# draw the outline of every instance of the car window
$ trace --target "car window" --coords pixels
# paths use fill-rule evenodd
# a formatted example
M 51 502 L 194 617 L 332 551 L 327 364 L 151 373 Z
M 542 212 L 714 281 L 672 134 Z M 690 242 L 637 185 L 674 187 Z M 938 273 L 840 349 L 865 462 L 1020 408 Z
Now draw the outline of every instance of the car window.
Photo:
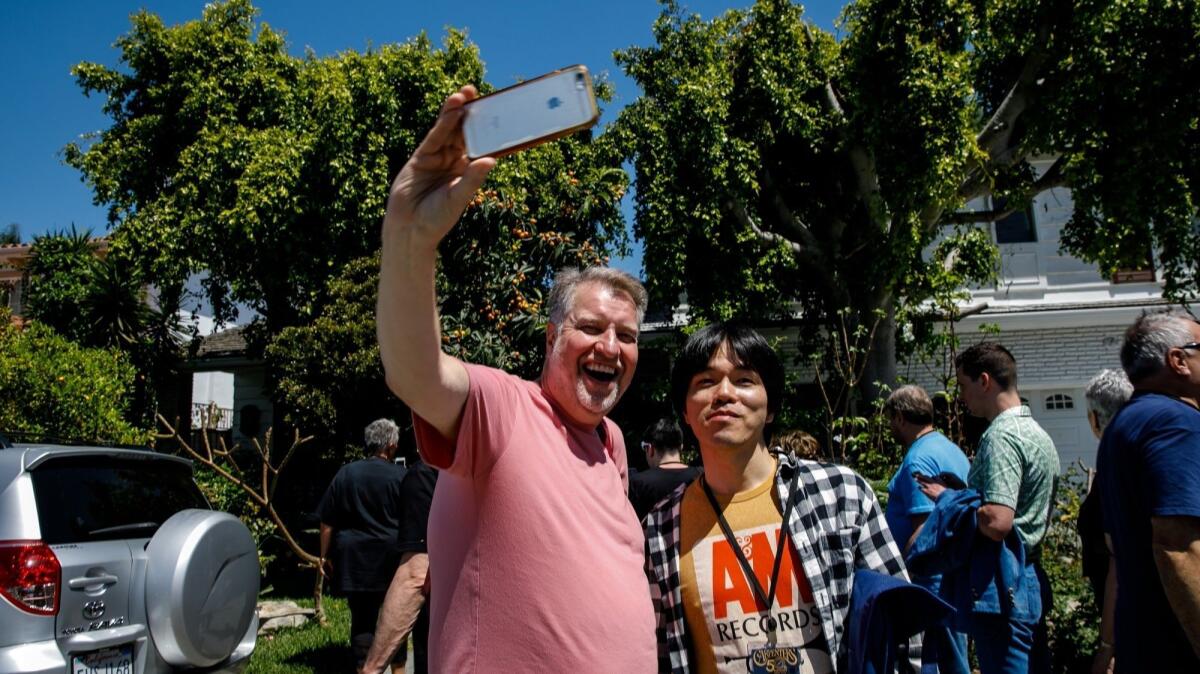
M 150 537 L 164 521 L 177 512 L 191 508 L 208 509 L 207 501 L 192 480 L 190 467 L 173 461 L 129 459 L 106 456 L 74 456 L 48 460 L 31 472 L 43 540 L 48 544 L 77 543 L 91 541 Z

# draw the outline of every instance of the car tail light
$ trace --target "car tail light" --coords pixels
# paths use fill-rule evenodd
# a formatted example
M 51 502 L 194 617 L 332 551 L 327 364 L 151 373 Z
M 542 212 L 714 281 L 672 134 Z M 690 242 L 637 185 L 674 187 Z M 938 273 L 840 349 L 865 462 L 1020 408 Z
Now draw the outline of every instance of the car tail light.
M 0 541 L 0 595 L 22 610 L 39 615 L 55 615 L 58 610 L 61 584 L 61 565 L 51 548 L 42 541 L 32 540 Z

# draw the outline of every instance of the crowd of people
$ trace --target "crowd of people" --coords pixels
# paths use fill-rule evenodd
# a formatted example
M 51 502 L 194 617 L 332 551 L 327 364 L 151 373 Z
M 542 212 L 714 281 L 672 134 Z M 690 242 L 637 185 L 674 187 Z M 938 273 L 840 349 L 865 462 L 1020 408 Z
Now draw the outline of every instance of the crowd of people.
M 674 360 L 667 389 L 674 414 L 649 426 L 641 443 L 648 469 L 631 472 L 622 431 L 607 416 L 633 380 L 647 294 L 635 278 L 604 266 L 562 271 L 553 281 L 541 376 L 533 382 L 443 353 L 434 281 L 436 250 L 496 161 L 465 158 L 459 128 L 463 106 L 476 92 L 467 86 L 447 99 L 438 121 L 394 180 L 384 220 L 377 323 L 388 387 L 411 408 L 419 458 L 401 478 L 391 467 L 395 426 L 378 421 L 367 429 L 367 458 L 341 469 L 321 504 L 322 558 L 332 554 L 329 574 L 351 598 L 353 645 L 361 672 L 404 667 L 405 637 L 412 632 L 416 671 L 784 672 L 915 671 L 969 672 L 968 641 L 982 673 L 1050 671 L 1046 619 L 1052 597 L 1040 560 L 1061 468 L 1054 444 L 1019 397 L 1016 359 L 1005 347 L 988 341 L 963 350 L 954 361 L 959 398 L 971 414 L 989 422 L 971 459 L 935 426 L 933 402 L 920 386 L 902 386 L 882 406 L 904 455 L 882 508 L 867 480 L 848 467 L 820 460 L 820 443 L 804 433 L 771 433 L 784 401 L 785 367 L 764 336 L 740 322 L 717 322 L 692 333 Z M 1095 671 L 1200 672 L 1200 453 L 1194 450 L 1200 434 L 1200 325 L 1183 313 L 1146 314 L 1130 328 L 1120 355 L 1124 372 L 1104 371 L 1087 386 L 1089 417 L 1100 440 L 1097 476 L 1080 520 L 1087 570 L 1104 611 Z M 700 467 L 683 462 L 684 446 L 698 450 Z

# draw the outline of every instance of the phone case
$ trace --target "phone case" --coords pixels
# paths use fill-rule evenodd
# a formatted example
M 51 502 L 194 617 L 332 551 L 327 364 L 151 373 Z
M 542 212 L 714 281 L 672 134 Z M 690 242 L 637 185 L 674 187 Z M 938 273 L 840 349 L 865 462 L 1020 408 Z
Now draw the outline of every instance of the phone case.
M 463 131 L 468 156 L 472 159 L 487 156 L 499 157 L 571 134 L 594 125 L 599 120 L 599 111 L 595 100 L 590 74 L 585 66 L 576 65 L 561 69 L 478 98 L 466 104 Z

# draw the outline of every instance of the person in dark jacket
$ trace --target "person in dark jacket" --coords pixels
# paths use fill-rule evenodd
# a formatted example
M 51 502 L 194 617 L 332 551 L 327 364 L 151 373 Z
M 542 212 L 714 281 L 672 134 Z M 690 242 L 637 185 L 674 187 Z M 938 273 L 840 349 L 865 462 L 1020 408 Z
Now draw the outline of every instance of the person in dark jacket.
M 358 666 L 362 665 L 370 648 L 378 614 L 390 582 L 398 566 L 400 554 L 396 547 L 402 509 L 401 483 L 406 471 L 394 462 L 399 436 L 397 424 L 387 419 L 378 419 L 366 427 L 365 434 L 366 458 L 342 466 L 327 489 L 319 505 L 321 573 L 331 581 L 334 591 L 346 595 L 351 616 L 351 644 Z M 403 670 L 408 648 L 398 648 L 392 664 L 394 670 Z
M 630 475 L 629 497 L 639 520 L 643 519 L 650 509 L 680 485 L 690 483 L 700 472 L 698 468 L 688 466 L 682 459 L 682 434 L 678 425 L 672 418 L 661 418 L 645 430 L 641 444 L 649 469 Z
M 1101 609 L 1100 644 L 1094 659 L 1093 672 L 1110 670 L 1114 656 L 1114 622 L 1115 598 L 1116 584 L 1116 567 L 1111 562 L 1111 550 L 1104 533 L 1101 492 L 1098 480 L 1093 477 L 1088 494 L 1080 506 L 1077 527 L 1081 540 L 1083 574 L 1088 578 L 1096 598 L 1096 606 Z M 1090 380 L 1085 388 L 1089 423 L 1097 439 L 1102 437 L 1103 430 L 1132 395 L 1133 387 L 1124 372 L 1114 369 L 1104 369 Z
M 394 661 L 397 651 L 405 646 L 410 632 L 413 651 L 413 662 L 408 674 L 428 674 L 429 592 L 428 574 L 429 562 L 427 541 L 429 514 L 437 479 L 437 470 L 414 457 L 402 483 L 404 507 L 397 547 L 402 556 L 381 608 L 372 646 L 358 674 L 382 674 L 390 661 Z

